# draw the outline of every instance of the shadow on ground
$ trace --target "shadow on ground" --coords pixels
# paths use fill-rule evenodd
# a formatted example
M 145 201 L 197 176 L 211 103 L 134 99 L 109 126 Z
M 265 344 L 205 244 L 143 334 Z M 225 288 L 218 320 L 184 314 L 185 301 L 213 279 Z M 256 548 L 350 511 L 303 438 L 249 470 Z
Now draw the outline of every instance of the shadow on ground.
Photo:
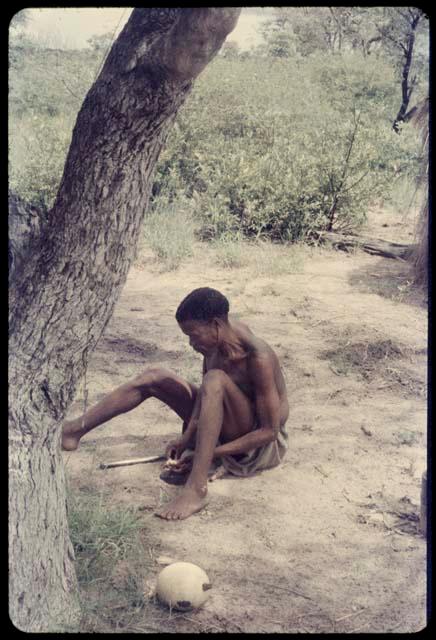
M 425 307 L 428 301 L 426 290 L 412 285 L 412 274 L 411 265 L 404 261 L 382 258 L 374 261 L 374 263 L 360 268 L 352 272 L 349 278 L 349 284 L 357 289 L 360 293 L 373 293 L 392 300 L 421 307 Z

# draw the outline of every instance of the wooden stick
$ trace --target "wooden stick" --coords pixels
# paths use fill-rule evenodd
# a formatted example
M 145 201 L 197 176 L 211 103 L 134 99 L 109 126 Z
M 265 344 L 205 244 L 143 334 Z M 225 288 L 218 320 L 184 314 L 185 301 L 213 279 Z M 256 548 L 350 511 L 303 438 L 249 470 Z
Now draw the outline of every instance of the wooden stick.
M 166 456 L 161 454 L 162 455 L 157 455 L 139 458 L 134 458 L 123 460 L 116 461 L 105 463 L 100 463 L 99 468 L 104 469 L 137 464 L 144 463 L 153 462 L 166 459 Z

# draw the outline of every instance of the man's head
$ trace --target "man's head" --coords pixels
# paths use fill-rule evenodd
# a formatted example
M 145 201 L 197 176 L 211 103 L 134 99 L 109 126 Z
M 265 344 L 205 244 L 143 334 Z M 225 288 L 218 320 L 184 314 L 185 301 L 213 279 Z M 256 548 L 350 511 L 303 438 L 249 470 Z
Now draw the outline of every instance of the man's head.
M 219 342 L 219 327 L 228 323 L 229 302 L 226 297 L 217 290 L 207 287 L 203 287 L 194 290 L 183 299 L 176 312 L 176 319 L 182 331 L 190 338 L 189 342 L 193 349 L 205 355 L 208 352 L 217 347 Z

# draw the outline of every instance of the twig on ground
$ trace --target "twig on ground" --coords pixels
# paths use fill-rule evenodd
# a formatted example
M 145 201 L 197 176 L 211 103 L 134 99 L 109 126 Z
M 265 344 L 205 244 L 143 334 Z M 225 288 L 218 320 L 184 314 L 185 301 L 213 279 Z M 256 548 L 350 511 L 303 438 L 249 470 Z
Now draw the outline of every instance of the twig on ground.
M 356 633 L 361 630 L 369 626 L 369 624 L 368 622 L 363 625 L 348 632 L 346 632 L 351 634 L 353 633 Z
M 316 465 L 314 465 L 314 468 L 322 475 L 326 478 L 330 477 L 329 476 L 329 474 L 328 474 L 319 467 Z
M 365 425 L 361 425 L 361 429 L 365 435 L 366 435 L 370 437 L 373 435 L 372 431 L 369 430 Z
M 355 616 L 358 615 L 367 609 L 366 607 L 355 612 L 350 613 L 334 620 L 335 623 Z
M 309 613 L 303 614 L 299 616 L 298 621 L 310 617 L 326 618 L 328 621 L 331 625 L 333 629 L 334 632 L 335 630 L 335 622 L 328 614 L 321 612 L 312 612 L 314 613 Z
M 369 508 L 374 508 L 368 506 L 372 503 L 362 502 L 361 502 L 353 500 L 347 496 L 346 491 L 344 488 L 341 493 L 345 497 L 348 502 L 357 506 Z
M 398 527 L 404 525 L 401 522 L 391 526 L 387 523 L 384 516 L 386 514 L 383 512 L 381 512 L 384 525 L 390 532 L 401 535 L 408 535 L 408 534 L 399 530 Z
M 285 591 L 312 601 L 313 599 L 310 597 L 306 595 L 291 589 L 290 588 L 263 582 L 258 580 L 253 580 L 245 578 L 247 580 L 256 583 L 256 584 L 270 587 L 274 589 L 274 588 Z
M 344 314 L 339 314 L 341 315 L 327 317 L 312 323 L 310 323 L 310 327 L 312 328 L 326 322 L 330 322 L 332 320 L 339 319 L 339 318 L 343 319 L 344 318 Z
M 340 376 L 341 374 L 339 372 L 330 365 L 329 366 L 330 369 L 335 375 Z

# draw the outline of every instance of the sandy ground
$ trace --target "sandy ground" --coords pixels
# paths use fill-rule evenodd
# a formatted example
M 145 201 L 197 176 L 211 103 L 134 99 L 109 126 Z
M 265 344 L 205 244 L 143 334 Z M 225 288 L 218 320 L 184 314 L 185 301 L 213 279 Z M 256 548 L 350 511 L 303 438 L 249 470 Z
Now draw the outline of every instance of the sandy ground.
M 350 254 L 318 249 L 301 249 L 299 266 L 288 273 L 254 276 L 252 266 L 229 270 L 215 266 L 210 248 L 198 245 L 193 256 L 176 272 L 162 273 L 150 256 L 132 269 L 114 314 L 90 362 L 87 379 L 89 405 L 151 364 L 168 367 L 199 384 L 202 360 L 189 347 L 173 316 L 177 305 L 191 289 L 208 285 L 219 289 L 230 298 L 231 310 L 277 350 L 288 385 L 291 409 L 288 425 L 290 448 L 283 465 L 244 480 L 228 476 L 209 484 L 210 503 L 205 510 L 184 521 L 168 522 L 155 517 L 153 512 L 180 490 L 159 480 L 161 462 L 99 471 L 99 462 L 161 453 L 181 429 L 180 419 L 154 398 L 86 435 L 77 452 L 64 454 L 68 478 L 76 490 L 92 488 L 109 495 L 110 503 L 137 507 L 143 525 L 142 538 L 150 558 L 142 575 L 145 585 L 152 583 L 161 568 L 159 556 L 196 563 L 206 570 L 214 586 L 204 608 L 188 614 L 169 613 L 147 597 L 133 631 L 209 632 L 415 632 L 426 625 L 426 542 L 418 530 L 421 476 L 426 467 L 426 417 L 427 311 L 424 296 L 410 290 L 407 264 L 358 252 Z M 412 242 L 411 220 L 399 220 L 385 211 L 372 213 L 368 234 L 397 242 Z M 82 413 L 85 398 L 81 389 L 68 417 Z M 119 628 L 114 610 L 112 628 Z M 276 247 L 283 257 L 287 248 Z

